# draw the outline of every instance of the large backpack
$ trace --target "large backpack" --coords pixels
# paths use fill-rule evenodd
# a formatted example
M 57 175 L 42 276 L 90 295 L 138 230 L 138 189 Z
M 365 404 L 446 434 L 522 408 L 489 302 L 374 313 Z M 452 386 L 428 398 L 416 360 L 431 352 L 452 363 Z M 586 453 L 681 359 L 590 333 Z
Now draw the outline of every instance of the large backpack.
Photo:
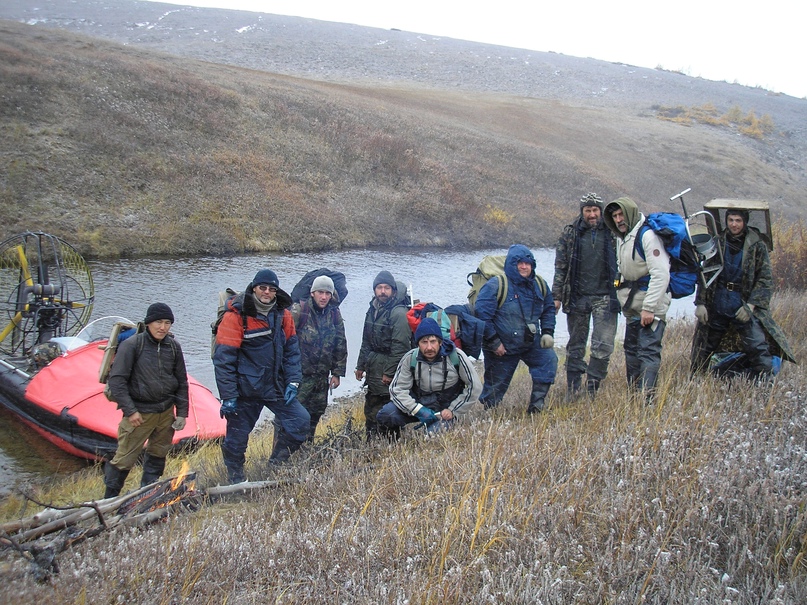
M 243 292 L 237 292 L 231 288 L 227 288 L 219 294 L 216 320 L 211 323 L 211 359 L 213 358 L 216 346 L 216 339 L 218 328 L 228 307 L 228 301 L 232 300 L 239 296 L 243 298 Z M 242 306 L 242 319 L 244 330 L 246 332 L 247 324 L 247 316 L 243 312 L 243 304 Z
M 488 255 L 483 258 L 475 272 L 467 274 L 467 282 L 471 288 L 468 294 L 468 303 L 469 307 L 473 312 L 480 289 L 492 278 L 498 276 L 497 305 L 500 307 L 506 299 L 509 287 L 504 268 L 506 259 L 506 255 Z M 541 295 L 545 297 L 548 290 L 548 286 L 543 278 L 536 274 L 535 281 L 540 291 Z
M 339 304 L 344 301 L 348 294 L 348 290 L 346 284 L 346 278 L 344 273 L 324 268 L 319 268 L 307 272 L 299 282 L 294 287 L 291 293 L 292 302 L 299 302 L 308 300 L 313 282 L 317 277 L 324 276 L 330 277 L 334 283 L 338 299 L 335 303 Z
M 430 302 L 418 303 L 408 310 L 407 315 L 407 319 L 413 336 L 421 322 L 424 318 L 429 317 L 433 318 L 441 328 L 444 338 L 452 341 L 457 348 L 461 348 L 461 341 L 458 335 L 458 321 L 456 315 L 450 315 L 442 308 L 435 304 Z
M 638 232 L 634 245 L 633 258 L 638 252 L 642 259 L 646 258 L 642 242 L 642 237 L 647 230 L 651 229 L 658 235 L 670 257 L 670 280 L 668 290 L 674 299 L 682 298 L 694 294 L 701 270 L 700 261 L 700 255 L 691 243 L 684 218 L 676 213 L 662 212 L 649 214 Z M 637 281 L 643 286 L 649 283 L 649 276 Z

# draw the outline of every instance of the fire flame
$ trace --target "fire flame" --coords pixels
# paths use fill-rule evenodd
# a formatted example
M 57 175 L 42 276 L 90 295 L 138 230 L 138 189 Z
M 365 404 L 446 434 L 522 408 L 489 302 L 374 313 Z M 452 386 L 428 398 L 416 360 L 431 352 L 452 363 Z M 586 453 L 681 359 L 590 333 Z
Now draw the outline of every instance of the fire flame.
M 181 465 L 180 471 L 176 478 L 172 481 L 171 486 L 172 491 L 176 490 L 183 482 L 185 478 L 188 474 L 189 465 L 187 460 L 183 460 L 182 467 Z M 191 481 L 187 488 L 191 490 L 195 488 L 195 481 Z

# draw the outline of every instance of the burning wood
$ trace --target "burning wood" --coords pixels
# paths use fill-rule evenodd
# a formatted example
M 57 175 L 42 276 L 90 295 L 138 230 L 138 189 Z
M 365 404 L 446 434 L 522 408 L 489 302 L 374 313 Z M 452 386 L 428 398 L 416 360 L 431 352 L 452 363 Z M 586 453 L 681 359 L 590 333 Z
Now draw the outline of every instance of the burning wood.
M 124 495 L 63 508 L 50 507 L 33 516 L 0 525 L 0 546 L 14 549 L 32 562 L 34 575 L 39 579 L 45 579 L 52 573 L 59 573 L 55 556 L 70 546 L 114 527 L 130 525 L 144 526 L 159 521 L 175 511 L 186 510 L 194 512 L 200 509 L 207 499 L 251 490 L 277 486 L 280 481 L 247 482 L 234 485 L 214 487 L 202 492 L 195 489 L 196 473 L 186 471 L 184 465 L 182 471 L 176 477 L 159 481 Z M 58 533 L 56 537 L 46 541 L 43 536 Z

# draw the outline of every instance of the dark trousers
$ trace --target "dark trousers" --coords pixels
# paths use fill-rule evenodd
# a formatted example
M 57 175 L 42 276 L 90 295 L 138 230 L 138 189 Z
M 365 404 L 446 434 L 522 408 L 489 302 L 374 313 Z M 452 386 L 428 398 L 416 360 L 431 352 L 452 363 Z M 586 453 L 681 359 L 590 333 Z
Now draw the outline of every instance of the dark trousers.
M 506 354 L 502 356 L 497 356 L 490 351 L 485 351 L 484 358 L 484 384 L 480 399 L 485 408 L 491 408 L 497 406 L 503 398 L 509 386 L 519 362 L 523 361 L 528 366 L 533 385 L 554 383 L 557 370 L 558 359 L 554 349 L 541 349 L 538 343 L 538 336 L 534 344 L 530 349 L 518 354 Z
M 638 318 L 628 318 L 626 324 L 624 343 L 627 379 L 629 387 L 644 390 L 650 397 L 655 389 L 661 363 L 662 341 L 666 322 L 658 320 L 643 328 Z
M 587 374 L 589 379 L 603 380 L 606 376 L 611 355 L 614 349 L 618 313 L 611 310 L 612 301 L 609 295 L 603 296 L 581 296 L 576 301 L 574 310 L 567 314 L 567 325 L 569 332 L 569 339 L 566 349 L 567 354 L 566 365 L 567 377 L 576 383 L 583 374 Z M 590 360 L 587 365 L 585 361 L 586 350 L 590 332 L 591 334 Z M 590 329 L 593 322 L 593 330 Z
M 758 376 L 772 373 L 773 360 L 769 348 L 765 332 L 761 323 L 753 314 L 749 321 L 744 323 L 732 317 L 714 314 L 710 319 L 706 327 L 706 336 L 700 342 L 695 354 L 693 362 L 693 372 L 708 368 L 710 357 L 716 352 L 720 351 L 721 342 L 727 331 L 733 326 L 739 335 L 742 351 L 747 357 L 749 366 L 754 374 Z

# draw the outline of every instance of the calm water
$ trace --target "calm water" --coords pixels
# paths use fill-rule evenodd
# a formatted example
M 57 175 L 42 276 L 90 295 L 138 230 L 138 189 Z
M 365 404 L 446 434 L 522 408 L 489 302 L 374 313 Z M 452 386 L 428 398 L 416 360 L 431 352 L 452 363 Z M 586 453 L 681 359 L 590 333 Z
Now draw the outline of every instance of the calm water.
M 282 288 L 290 292 L 297 281 L 310 269 L 324 267 L 345 272 L 350 293 L 341 306 L 346 325 L 349 353 L 347 375 L 334 396 L 341 397 L 358 391 L 360 386 L 353 376 L 360 343 L 363 320 L 372 292 L 372 281 L 380 270 L 390 270 L 396 279 L 412 285 L 414 298 L 444 306 L 464 303 L 469 289 L 466 278 L 485 254 L 505 254 L 506 248 L 482 251 L 406 250 L 402 251 L 378 250 L 241 256 L 224 258 L 210 257 L 123 260 L 91 263 L 96 292 L 93 320 L 109 314 L 141 321 L 150 302 L 161 301 L 170 305 L 175 315 L 174 333 L 184 348 L 189 373 L 217 393 L 210 355 L 210 323 L 216 316 L 219 292 L 228 287 L 242 291 L 259 269 L 269 267 L 278 274 Z M 0 496 L 18 479 L 72 471 L 82 466 L 81 462 L 46 443 L 8 414 L 4 412 L 0 417 Z M 537 262 L 537 271 L 551 283 L 554 272 L 554 249 L 534 250 Z M 561 313 L 556 330 L 556 345 L 564 345 L 568 337 L 564 317 Z M 692 302 L 690 298 L 674 301 L 672 314 L 691 313 Z

